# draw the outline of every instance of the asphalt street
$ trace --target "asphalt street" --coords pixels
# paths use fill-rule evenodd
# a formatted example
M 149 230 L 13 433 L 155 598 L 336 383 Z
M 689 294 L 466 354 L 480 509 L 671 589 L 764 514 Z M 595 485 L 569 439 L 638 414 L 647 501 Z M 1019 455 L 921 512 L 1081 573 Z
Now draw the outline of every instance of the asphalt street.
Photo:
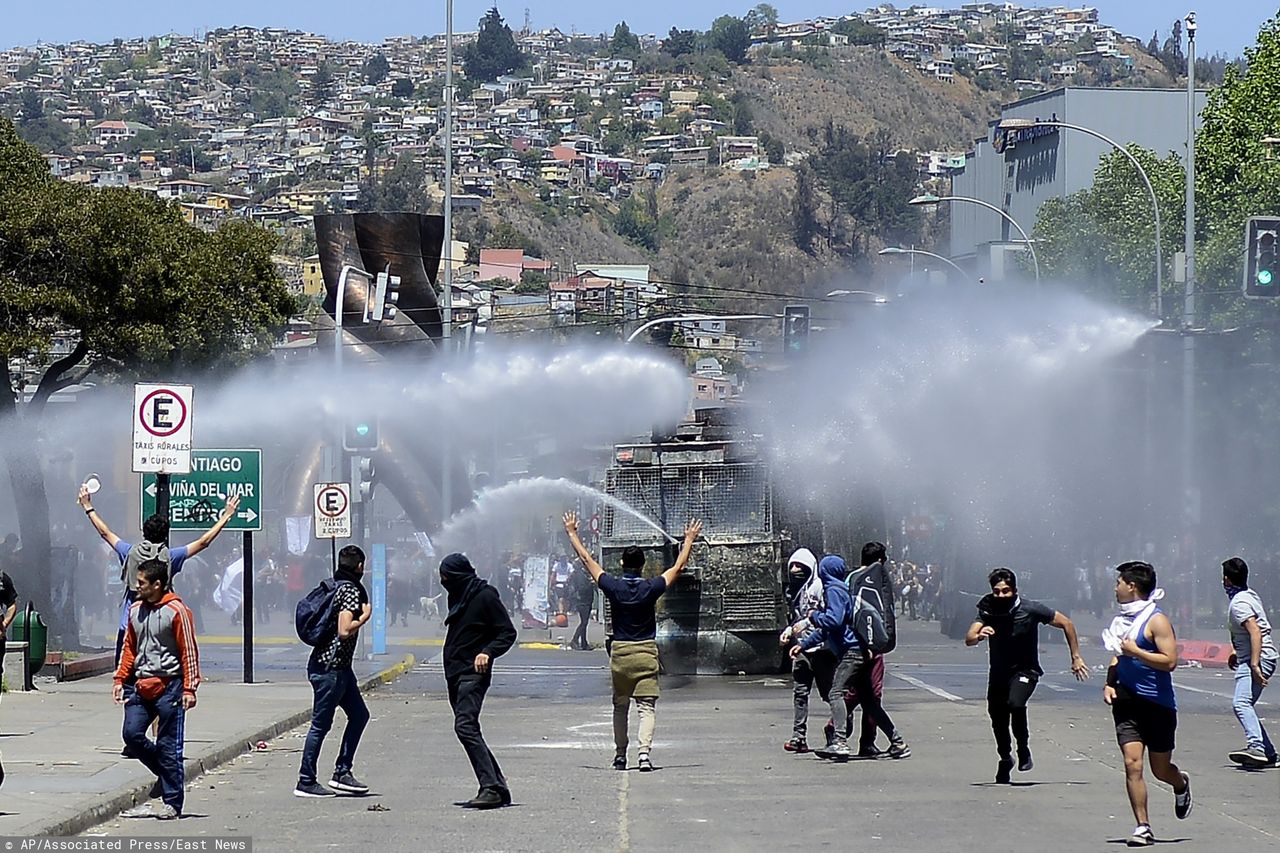
M 90 834 L 251 835 L 258 852 L 355 848 L 375 850 L 578 850 L 665 851 L 677 846 L 703 850 L 858 849 L 964 851 L 1090 851 L 1120 847 L 1133 826 L 1109 713 L 1100 700 L 1101 675 L 1080 686 L 1069 676 L 1065 646 L 1042 644 L 1046 676 L 1030 705 L 1036 767 L 1007 786 L 994 785 L 995 754 L 984 709 L 986 648 L 967 649 L 938 635 L 936 625 L 904 625 L 899 650 L 891 655 L 884 701 L 915 752 L 910 759 L 832 763 L 782 752 L 790 730 L 790 680 L 779 676 L 666 679 L 660 703 L 653 774 L 632 771 L 613 772 L 607 663 L 602 652 L 519 648 L 498 661 L 482 723 L 513 788 L 514 807 L 479 813 L 454 806 L 475 793 L 474 779 L 453 731 L 436 651 L 422 656 L 416 670 L 369 699 L 373 717 L 357 759 L 356 774 L 373 786 L 370 796 L 305 801 L 292 796 L 305 728 L 297 730 L 197 782 L 188 797 L 188 816 L 176 824 L 115 820 Z M 1175 821 L 1170 790 L 1152 783 L 1152 822 L 1157 838 L 1183 852 L 1280 849 L 1280 770 L 1245 772 L 1230 765 L 1225 754 L 1243 743 L 1229 703 L 1231 680 L 1223 671 L 1186 669 L 1177 673 L 1181 710 L 1176 761 L 1192 775 L 1197 806 L 1189 821 Z M 1261 709 L 1280 730 L 1280 687 Z M 333 759 L 337 727 L 320 759 L 322 770 Z M 826 716 L 815 697 L 810 728 L 820 728 Z

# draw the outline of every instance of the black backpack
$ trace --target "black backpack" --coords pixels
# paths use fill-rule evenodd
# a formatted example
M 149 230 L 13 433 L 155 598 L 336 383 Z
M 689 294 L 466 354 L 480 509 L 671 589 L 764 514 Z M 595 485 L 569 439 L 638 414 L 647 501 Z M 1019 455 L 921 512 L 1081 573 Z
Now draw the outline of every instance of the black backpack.
M 852 601 L 851 614 L 852 628 L 865 650 L 873 654 L 886 654 L 896 649 L 896 625 L 893 596 L 893 586 L 884 562 L 879 562 L 851 574 L 848 580 Z
M 318 647 L 325 645 L 337 634 L 336 592 L 339 584 L 336 580 L 326 578 L 297 603 L 295 614 L 295 628 L 300 639 L 309 646 Z

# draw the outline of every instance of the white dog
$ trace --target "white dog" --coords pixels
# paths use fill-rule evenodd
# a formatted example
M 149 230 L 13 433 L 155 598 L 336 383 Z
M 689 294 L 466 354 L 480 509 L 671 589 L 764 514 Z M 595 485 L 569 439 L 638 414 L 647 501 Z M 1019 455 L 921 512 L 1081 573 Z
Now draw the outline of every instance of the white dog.
M 446 593 L 442 592 L 434 596 L 430 597 L 423 596 L 419 598 L 420 606 L 420 611 L 423 618 L 433 618 L 438 621 L 442 618 L 440 608 L 440 601 Z

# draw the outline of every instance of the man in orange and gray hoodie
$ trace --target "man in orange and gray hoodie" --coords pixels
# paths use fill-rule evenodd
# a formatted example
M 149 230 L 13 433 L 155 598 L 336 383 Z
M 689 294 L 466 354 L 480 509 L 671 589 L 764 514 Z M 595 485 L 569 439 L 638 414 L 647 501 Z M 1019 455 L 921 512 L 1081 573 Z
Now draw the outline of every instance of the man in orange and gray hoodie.
M 192 612 L 176 594 L 168 591 L 169 577 L 167 564 L 161 559 L 143 561 L 138 570 L 138 600 L 131 604 L 120 663 L 114 678 L 113 700 L 124 705 L 123 739 L 133 755 L 158 777 L 150 795 L 164 800 L 156 810 L 145 805 L 125 812 L 123 817 L 152 817 L 167 821 L 181 817 L 184 795 L 184 762 L 183 757 L 185 713 L 196 705 L 196 691 L 200 681 L 198 651 Z M 158 717 L 158 733 L 154 742 L 147 737 L 147 729 Z

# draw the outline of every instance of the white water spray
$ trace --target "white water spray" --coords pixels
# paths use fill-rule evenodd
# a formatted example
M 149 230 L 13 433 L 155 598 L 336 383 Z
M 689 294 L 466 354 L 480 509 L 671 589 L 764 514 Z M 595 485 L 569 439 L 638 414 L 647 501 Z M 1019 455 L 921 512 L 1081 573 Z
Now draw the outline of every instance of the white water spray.
M 655 522 L 618 498 L 579 483 L 563 478 L 532 477 L 518 480 L 481 491 L 477 496 L 473 505 L 457 513 L 447 520 L 437 535 L 440 544 L 447 549 L 467 543 L 486 535 L 485 529 L 495 525 L 509 524 L 513 518 L 544 513 L 551 506 L 563 506 L 563 498 L 570 495 L 606 505 L 634 517 L 673 543 L 678 541 L 667 533 Z

